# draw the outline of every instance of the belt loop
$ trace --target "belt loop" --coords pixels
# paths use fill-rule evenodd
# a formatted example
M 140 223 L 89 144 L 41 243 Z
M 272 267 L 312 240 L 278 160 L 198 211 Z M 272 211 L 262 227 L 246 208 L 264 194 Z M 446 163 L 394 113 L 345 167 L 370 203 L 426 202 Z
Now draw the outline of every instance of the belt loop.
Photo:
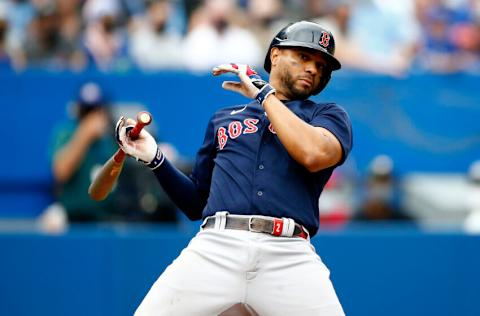
M 295 225 L 295 223 L 293 219 L 283 217 L 282 219 L 283 221 L 283 225 L 282 229 L 281 236 L 292 237 L 294 233 Z
M 217 230 L 224 230 L 226 225 L 226 218 L 229 213 L 226 211 L 222 211 L 224 212 L 216 212 L 215 215 L 215 223 L 214 228 Z
M 201 227 L 202 231 L 206 225 L 208 220 L 213 217 L 211 216 L 209 216 L 205 218 L 202 223 L 200 227 Z
M 310 234 L 308 230 L 303 226 L 302 225 L 302 229 L 305 234 L 306 234 L 306 238 L 304 239 L 308 239 L 306 240 L 310 241 Z

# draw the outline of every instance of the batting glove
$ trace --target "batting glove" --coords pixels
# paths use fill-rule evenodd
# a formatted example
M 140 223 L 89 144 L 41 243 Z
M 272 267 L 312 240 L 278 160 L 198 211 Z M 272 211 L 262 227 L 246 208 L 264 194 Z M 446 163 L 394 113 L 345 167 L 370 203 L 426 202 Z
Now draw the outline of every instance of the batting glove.
M 127 154 L 142 162 L 152 169 L 154 169 L 161 165 L 164 159 L 164 155 L 159 148 L 153 136 L 143 128 L 137 139 L 133 140 L 129 137 L 129 133 L 134 127 L 136 122 L 131 119 L 126 119 L 122 116 L 116 123 L 115 136 L 117 142 L 122 150 Z
M 249 98 L 255 98 L 262 106 L 267 96 L 276 92 L 274 88 L 259 76 L 257 72 L 249 66 L 244 64 L 236 64 L 233 63 L 229 64 L 225 64 L 212 68 L 212 74 L 216 76 L 229 72 L 236 74 L 240 78 L 240 82 L 228 81 L 224 81 L 222 85 L 224 89 L 240 93 Z

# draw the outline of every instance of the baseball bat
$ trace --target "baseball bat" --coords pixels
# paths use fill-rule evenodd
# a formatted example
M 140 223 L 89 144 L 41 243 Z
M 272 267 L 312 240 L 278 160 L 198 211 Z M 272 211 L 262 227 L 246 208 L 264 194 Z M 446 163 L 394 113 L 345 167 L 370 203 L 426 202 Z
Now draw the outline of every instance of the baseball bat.
M 121 172 L 126 156 L 126 155 L 120 147 L 115 154 L 105 163 L 90 185 L 88 191 L 89 195 L 93 200 L 100 201 L 105 199 L 111 191 L 117 180 Z M 152 120 L 151 114 L 145 111 L 137 113 L 137 122 L 133 129 L 129 133 L 129 137 L 132 139 L 137 139 L 144 126 L 149 125 Z

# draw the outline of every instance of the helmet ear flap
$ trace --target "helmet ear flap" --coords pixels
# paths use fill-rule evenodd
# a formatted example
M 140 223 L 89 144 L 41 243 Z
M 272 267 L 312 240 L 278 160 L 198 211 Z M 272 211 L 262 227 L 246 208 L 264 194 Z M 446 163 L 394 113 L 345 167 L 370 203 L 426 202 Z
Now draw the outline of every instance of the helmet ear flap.
M 271 69 L 271 51 L 275 46 L 270 45 L 267 52 L 264 63 L 264 68 L 267 73 L 270 73 Z

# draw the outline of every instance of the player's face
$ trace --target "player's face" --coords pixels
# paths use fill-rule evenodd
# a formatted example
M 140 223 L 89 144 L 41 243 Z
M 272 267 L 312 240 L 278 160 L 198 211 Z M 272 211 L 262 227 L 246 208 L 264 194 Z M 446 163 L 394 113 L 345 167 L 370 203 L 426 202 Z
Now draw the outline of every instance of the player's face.
M 322 76 L 327 66 L 326 60 L 317 52 L 313 50 L 298 48 L 285 48 L 280 50 L 279 49 L 278 70 L 279 78 L 286 97 L 290 99 L 305 99 L 312 95 L 318 86 Z

